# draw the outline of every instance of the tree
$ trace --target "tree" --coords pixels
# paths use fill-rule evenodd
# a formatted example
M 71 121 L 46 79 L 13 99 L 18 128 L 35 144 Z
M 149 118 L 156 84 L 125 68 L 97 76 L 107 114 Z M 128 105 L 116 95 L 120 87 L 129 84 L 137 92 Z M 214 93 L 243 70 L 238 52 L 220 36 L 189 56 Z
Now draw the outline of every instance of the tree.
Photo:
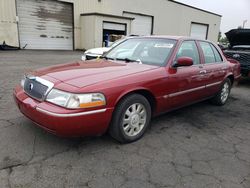
M 221 37 L 219 41 L 221 44 L 227 44 L 225 45 L 229 44 L 229 42 L 227 38 L 228 37 Z
M 222 36 L 221 30 L 218 35 L 218 41 L 219 43 Z

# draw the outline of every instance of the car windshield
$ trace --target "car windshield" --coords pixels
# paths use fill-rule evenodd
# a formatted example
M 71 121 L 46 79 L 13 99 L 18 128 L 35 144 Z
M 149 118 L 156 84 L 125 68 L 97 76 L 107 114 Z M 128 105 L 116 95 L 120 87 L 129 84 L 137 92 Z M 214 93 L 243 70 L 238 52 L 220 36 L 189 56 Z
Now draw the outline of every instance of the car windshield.
M 121 43 L 125 40 L 127 39 L 121 38 L 123 39 L 119 39 L 114 42 L 108 47 L 113 48 L 115 47 Z
M 134 39 L 129 39 L 125 41 L 118 45 L 107 53 L 105 57 L 108 59 L 119 60 L 129 62 L 136 62 L 140 63 L 145 64 L 160 66 L 165 66 L 165 65 L 172 50 L 175 45 L 176 41 L 177 40 L 167 39 L 145 38 L 132 38 Z

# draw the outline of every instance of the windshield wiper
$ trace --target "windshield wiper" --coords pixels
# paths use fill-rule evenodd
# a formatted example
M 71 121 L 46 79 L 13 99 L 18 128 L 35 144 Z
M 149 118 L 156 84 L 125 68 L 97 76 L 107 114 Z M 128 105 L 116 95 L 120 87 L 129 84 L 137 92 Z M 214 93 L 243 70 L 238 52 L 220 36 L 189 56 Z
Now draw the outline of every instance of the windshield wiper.
M 141 60 L 140 59 L 136 60 L 130 59 L 131 58 L 127 58 L 121 59 L 123 58 L 116 58 L 118 59 L 114 59 L 120 61 L 125 61 L 127 63 L 133 62 L 137 62 L 141 64 L 142 64 Z
M 139 62 L 137 63 L 142 64 L 141 60 L 140 59 L 136 60 L 135 60 L 128 58 L 111 58 L 106 56 L 102 56 L 100 57 L 101 59 L 110 60 L 125 61 L 126 63 L 135 62 Z
M 99 58 L 107 60 L 114 60 L 116 59 L 105 56 L 102 56 Z

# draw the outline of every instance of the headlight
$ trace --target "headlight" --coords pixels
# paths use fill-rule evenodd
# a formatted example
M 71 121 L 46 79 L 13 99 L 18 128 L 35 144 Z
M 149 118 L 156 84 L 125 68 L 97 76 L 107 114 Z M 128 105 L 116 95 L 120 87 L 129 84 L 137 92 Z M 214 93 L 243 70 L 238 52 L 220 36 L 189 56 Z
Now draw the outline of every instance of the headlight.
M 21 80 L 20 84 L 22 88 L 24 88 L 24 84 L 25 84 L 26 77 L 23 77 Z
M 81 57 L 82 61 L 84 61 L 86 60 L 86 55 L 85 54 Z
M 88 59 L 86 57 L 87 53 L 89 53 L 88 49 L 87 51 L 85 51 L 81 58 L 83 62 L 84 61 Z
M 100 93 L 79 94 L 74 94 L 66 92 L 61 91 L 56 89 L 52 89 L 48 95 L 46 99 L 46 101 L 50 102 L 63 107 L 71 109 L 86 108 L 97 107 L 106 105 L 106 101 L 104 95 Z
M 23 76 L 20 83 L 21 87 L 24 88 L 25 83 L 27 76 L 28 75 L 23 75 Z

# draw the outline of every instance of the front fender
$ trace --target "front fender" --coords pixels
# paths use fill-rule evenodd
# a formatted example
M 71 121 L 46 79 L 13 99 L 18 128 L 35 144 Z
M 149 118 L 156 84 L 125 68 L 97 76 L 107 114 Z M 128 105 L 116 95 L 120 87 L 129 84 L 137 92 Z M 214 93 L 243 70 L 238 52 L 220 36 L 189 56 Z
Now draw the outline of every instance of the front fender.
M 152 92 L 147 88 L 143 87 L 134 87 L 136 88 L 132 88 L 128 90 L 124 91 L 121 93 L 120 93 L 115 102 L 115 106 L 117 105 L 122 98 L 130 94 L 135 93 L 141 91 L 145 91 L 149 93 L 153 96 L 154 96 Z

